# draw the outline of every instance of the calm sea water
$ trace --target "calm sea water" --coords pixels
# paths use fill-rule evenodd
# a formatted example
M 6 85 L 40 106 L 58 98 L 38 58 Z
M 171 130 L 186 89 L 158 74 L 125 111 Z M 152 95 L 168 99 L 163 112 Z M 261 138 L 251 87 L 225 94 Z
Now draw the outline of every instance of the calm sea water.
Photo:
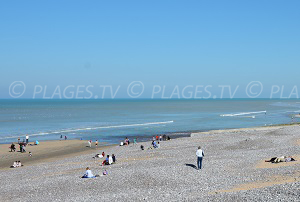
M 59 139 L 61 135 L 66 136 L 70 139 L 89 139 L 112 143 L 117 143 L 126 136 L 131 137 L 149 137 L 155 134 L 159 134 L 172 132 L 193 131 L 202 131 L 214 129 L 219 129 L 249 127 L 286 123 L 290 123 L 292 115 L 300 112 L 300 102 L 296 100 L 257 100 L 253 99 L 249 100 L 239 99 L 241 100 L 0 100 L 0 143 L 9 143 L 17 140 L 18 137 L 25 138 L 25 134 L 29 134 L 31 140 L 55 140 Z M 296 119 L 293 121 L 300 121 Z

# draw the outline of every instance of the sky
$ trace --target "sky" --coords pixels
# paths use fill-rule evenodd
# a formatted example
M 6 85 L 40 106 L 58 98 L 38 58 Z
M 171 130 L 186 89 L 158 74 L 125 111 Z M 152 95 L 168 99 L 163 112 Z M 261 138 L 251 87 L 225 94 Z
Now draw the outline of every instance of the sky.
M 82 1 L 74 0 L 56 1 L 21 0 L 17 1 L 0 1 L 0 98 L 71 98 L 71 91 L 79 91 L 79 97 L 90 98 L 112 98 L 111 93 L 117 98 L 162 98 L 163 92 L 165 98 L 185 98 L 189 92 L 193 94 L 192 98 L 254 97 L 263 98 L 287 97 L 298 98 L 300 66 L 300 1 L 296 0 L 285 1 L 279 0 L 254 0 L 248 1 L 232 0 L 222 1 L 192 0 L 186 1 L 180 0 L 122 0 L 108 1 L 96 0 Z M 24 91 L 20 85 L 13 88 L 14 82 L 21 82 L 27 87 Z M 69 96 L 61 95 L 63 90 L 67 90 Z M 87 86 L 94 86 L 88 89 L 93 93 L 87 92 Z M 104 85 L 109 86 L 103 93 Z M 252 82 L 258 84 L 251 88 Z M 231 87 L 231 93 L 225 89 Z M 142 87 L 143 93 L 139 94 Z M 222 88 L 224 92 L 221 97 Z

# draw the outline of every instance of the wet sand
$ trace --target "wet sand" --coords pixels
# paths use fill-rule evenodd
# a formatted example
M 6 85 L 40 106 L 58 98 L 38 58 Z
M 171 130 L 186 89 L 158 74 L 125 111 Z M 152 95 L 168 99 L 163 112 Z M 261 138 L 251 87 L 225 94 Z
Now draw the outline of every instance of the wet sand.
M 87 140 L 63 140 L 59 141 L 42 141 L 39 145 L 33 145 L 33 141 L 29 143 L 26 148 L 26 152 L 22 153 L 20 152 L 18 143 L 14 143 L 16 146 L 16 152 L 10 152 L 10 144 L 0 144 L 0 169 L 4 169 L 8 168 L 12 165 L 14 161 L 21 161 L 22 164 L 27 166 L 39 163 L 54 161 L 62 159 L 76 156 L 91 153 L 95 153 L 95 151 L 99 151 L 110 146 L 104 146 L 105 143 L 99 143 L 97 148 L 94 143 L 94 141 L 91 148 L 86 146 L 88 145 Z M 31 152 L 33 156 L 29 157 L 29 152 Z M 34 146 L 30 146 L 30 144 Z

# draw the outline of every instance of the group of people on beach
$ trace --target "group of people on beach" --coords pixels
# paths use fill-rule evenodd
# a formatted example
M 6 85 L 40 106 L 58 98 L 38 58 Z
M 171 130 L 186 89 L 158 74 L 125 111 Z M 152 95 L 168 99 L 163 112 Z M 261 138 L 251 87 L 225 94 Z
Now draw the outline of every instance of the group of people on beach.
M 155 148 L 153 149 L 160 148 L 160 142 L 155 142 L 157 141 L 153 140 L 150 147 L 147 149 L 152 149 Z
M 108 155 L 107 155 L 104 161 L 102 161 L 101 166 L 114 164 L 117 161 L 116 158 L 115 154 L 110 155 L 112 156 Z M 89 167 L 87 167 L 86 170 L 85 174 L 81 177 L 84 178 L 93 178 L 101 176 L 99 175 L 93 175 L 93 174 Z M 104 158 L 105 154 L 104 150 L 102 153 L 103 154 L 97 154 L 93 157 L 94 159 L 99 158 Z M 106 175 L 108 174 L 107 170 L 104 170 L 102 174 L 102 175 Z
M 63 135 L 61 135 L 60 138 L 60 140 L 63 140 Z M 64 139 L 67 140 L 67 136 L 64 136 Z
M 91 149 L 92 145 L 92 140 L 89 140 L 88 143 L 88 147 L 90 147 Z M 96 140 L 95 143 L 95 147 L 98 147 L 98 140 Z
M 128 146 L 130 144 L 130 140 L 127 136 L 124 141 L 125 142 L 121 141 L 120 144 L 120 146 Z M 136 145 L 137 143 L 137 138 L 134 138 L 133 141 L 133 145 Z
M 104 161 L 102 161 L 102 166 L 106 165 L 110 165 L 116 163 L 116 158 L 115 154 L 110 155 L 112 156 L 108 155 L 107 155 Z M 105 152 L 103 151 L 101 155 L 99 154 L 97 154 L 93 157 L 94 159 L 99 158 L 104 158 L 105 156 Z
M 11 168 L 15 168 L 23 166 L 20 161 L 15 161 L 11 167 Z
M 152 141 L 156 141 L 154 140 L 159 141 L 164 141 L 171 140 L 170 136 L 164 135 L 157 135 L 152 137 Z
M 22 142 L 20 143 L 19 144 L 19 148 L 21 153 L 27 152 L 26 151 L 26 146 L 27 144 Z M 15 152 L 16 150 L 16 146 L 13 142 L 9 148 L 11 151 L 9 152 Z
M 274 157 L 269 160 L 265 160 L 265 162 L 278 163 L 282 162 L 286 162 L 297 161 L 291 156 L 283 156 L 279 157 Z
M 107 155 L 106 159 L 102 162 L 102 166 L 106 165 L 110 165 L 114 163 L 116 163 L 116 157 L 113 153 L 110 157 L 110 155 Z

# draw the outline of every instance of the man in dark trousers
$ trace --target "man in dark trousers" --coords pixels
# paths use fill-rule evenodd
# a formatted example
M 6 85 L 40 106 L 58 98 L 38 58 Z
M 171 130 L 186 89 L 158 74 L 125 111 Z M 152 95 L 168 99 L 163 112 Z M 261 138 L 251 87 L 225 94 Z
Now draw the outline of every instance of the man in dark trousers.
M 204 153 L 200 146 L 199 145 L 197 152 L 196 151 L 197 161 L 198 169 L 199 171 L 202 167 L 202 160 L 204 156 Z

